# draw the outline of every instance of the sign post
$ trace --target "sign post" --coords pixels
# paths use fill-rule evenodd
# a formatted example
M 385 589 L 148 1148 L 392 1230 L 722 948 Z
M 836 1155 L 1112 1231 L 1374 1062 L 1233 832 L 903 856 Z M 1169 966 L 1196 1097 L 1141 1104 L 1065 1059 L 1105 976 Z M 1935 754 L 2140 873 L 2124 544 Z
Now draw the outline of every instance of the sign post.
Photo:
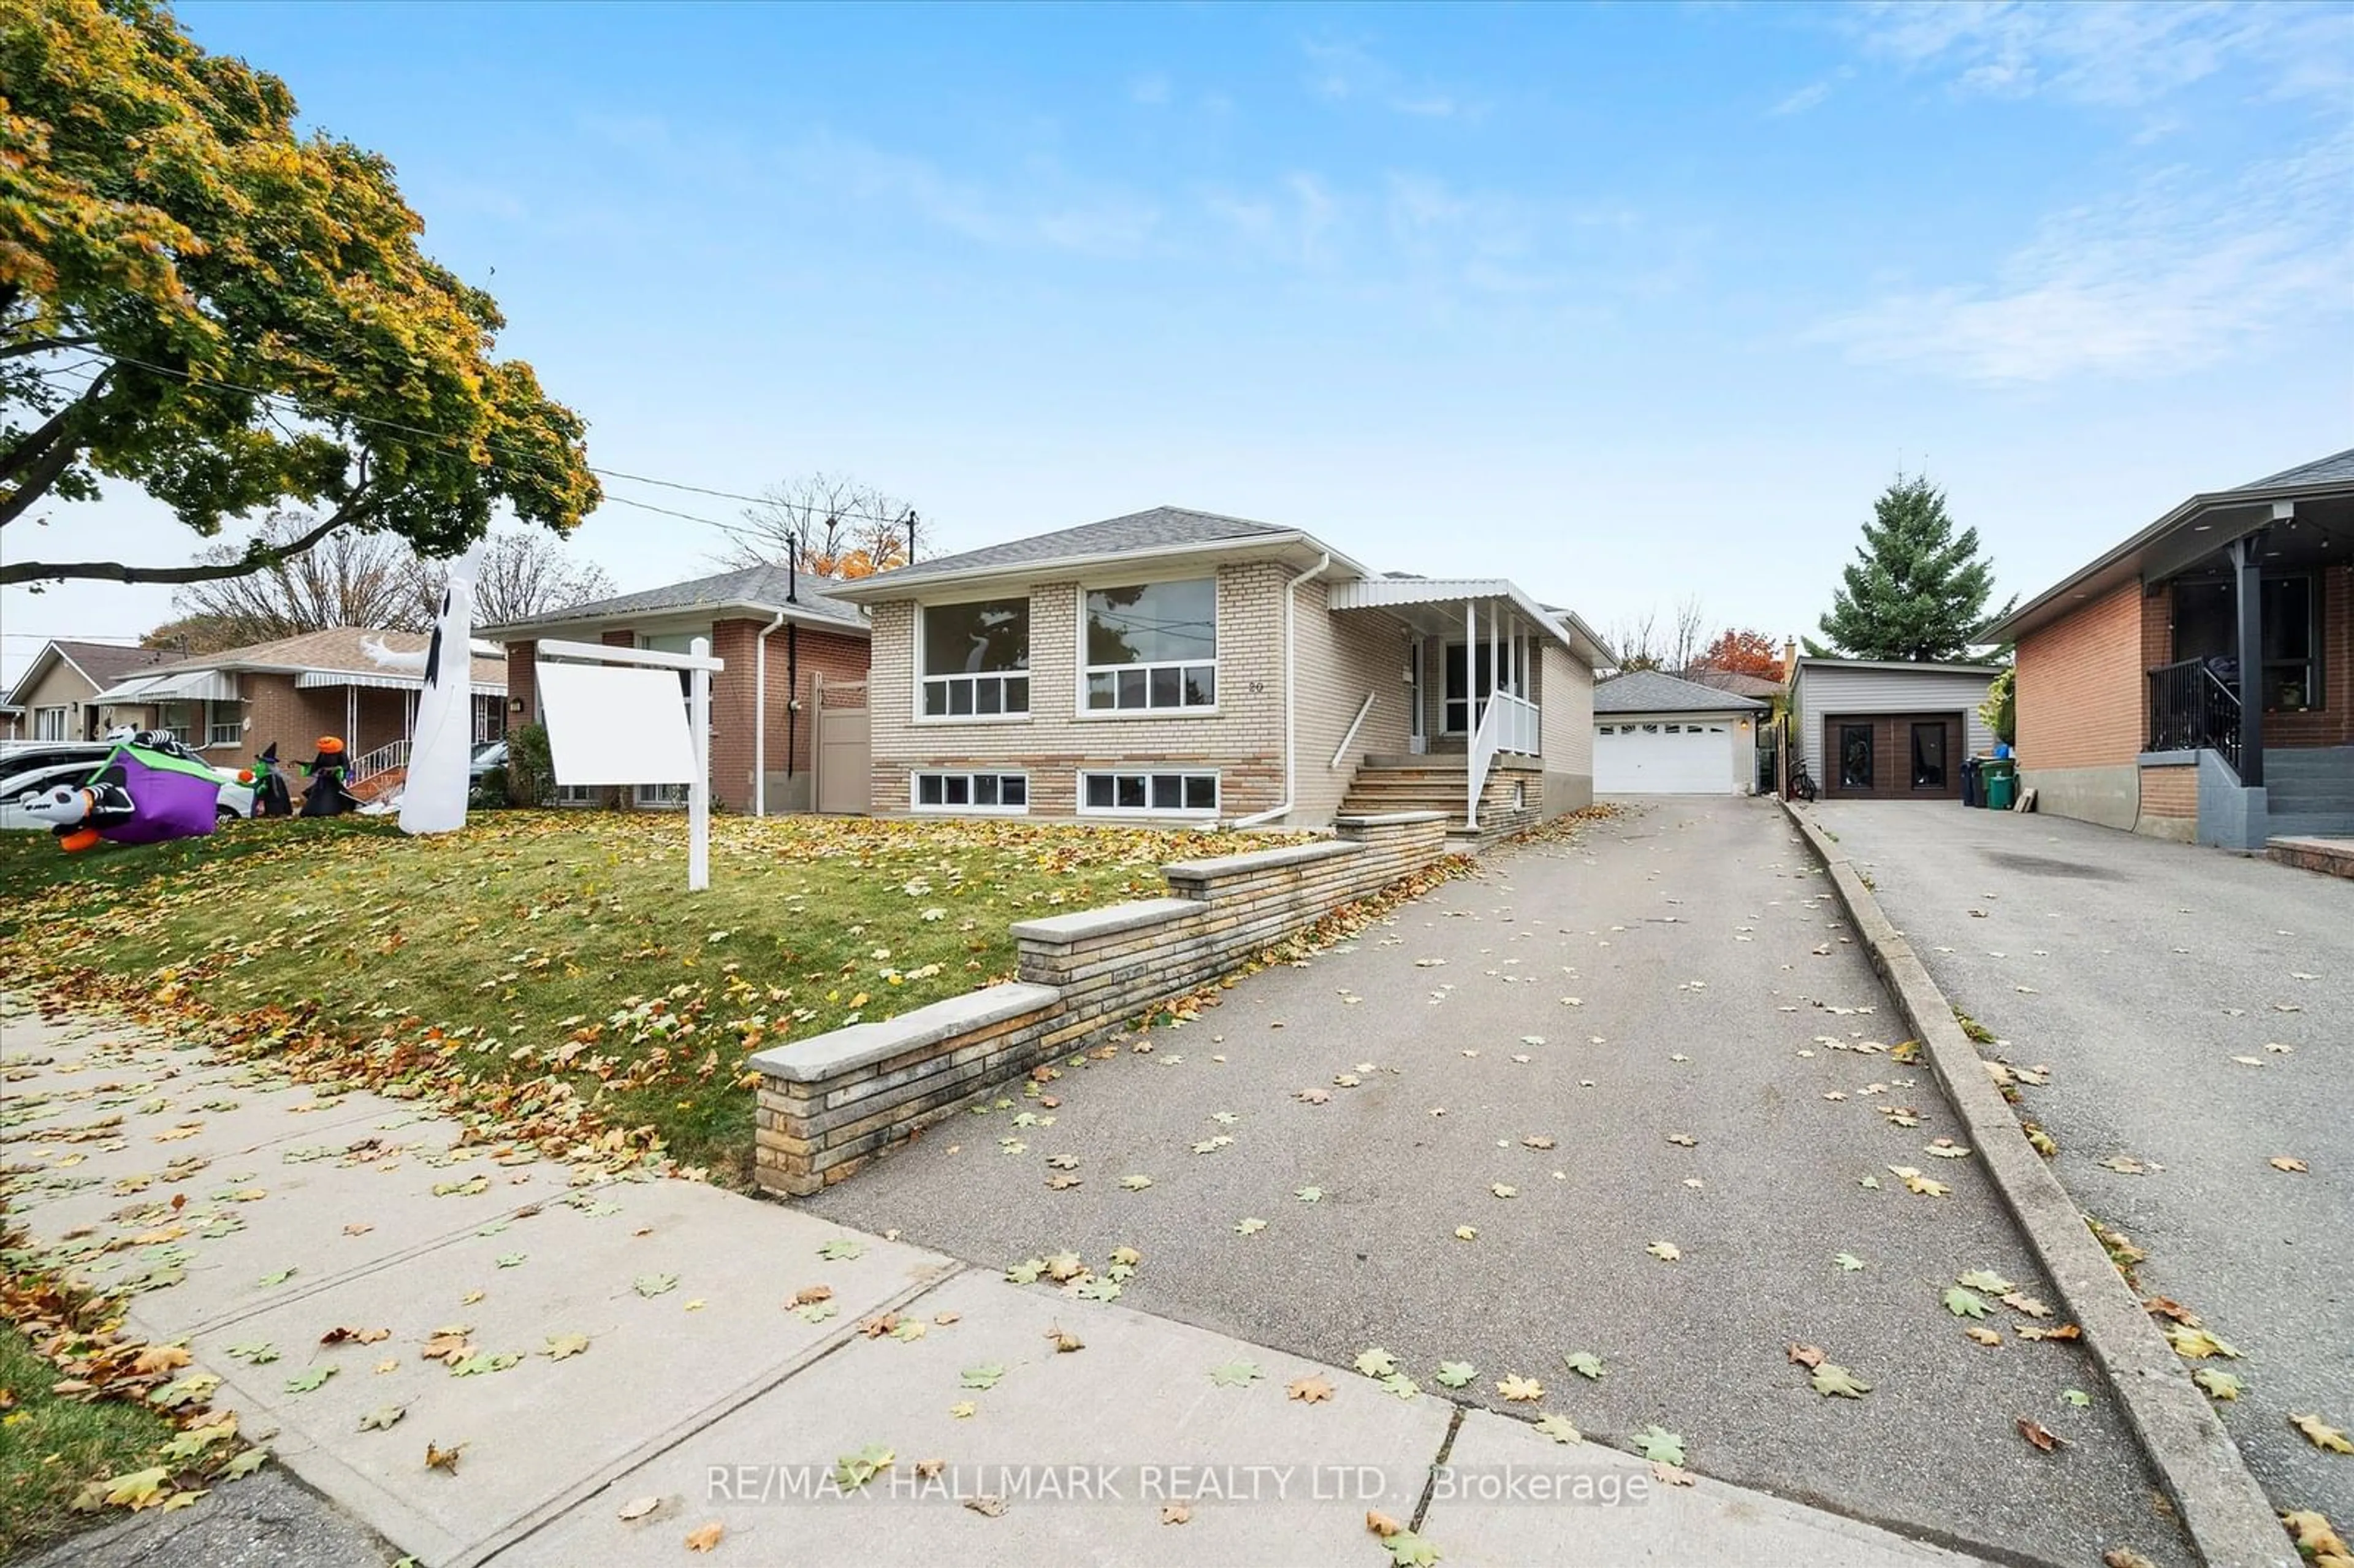
M 538 643 L 535 673 L 556 780 L 567 787 L 683 783 L 688 793 L 688 885 L 691 892 L 708 887 L 710 678 L 725 662 L 710 655 L 708 639 L 697 637 L 685 653 L 551 640 Z M 685 702 L 681 704 L 677 674 L 685 676 Z

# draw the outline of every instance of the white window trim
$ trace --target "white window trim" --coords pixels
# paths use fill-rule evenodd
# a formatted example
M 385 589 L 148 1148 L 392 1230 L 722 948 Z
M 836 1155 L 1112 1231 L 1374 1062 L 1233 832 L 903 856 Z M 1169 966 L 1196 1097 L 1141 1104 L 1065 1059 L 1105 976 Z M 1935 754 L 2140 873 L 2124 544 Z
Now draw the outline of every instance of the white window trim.
M 1159 766 L 1081 768 L 1074 775 L 1076 812 L 1083 816 L 1208 820 L 1216 819 L 1224 806 L 1222 772 L 1214 768 Z M 1086 802 L 1087 779 L 1097 776 L 1110 777 L 1130 776 L 1147 779 L 1161 774 L 1175 774 L 1184 779 L 1206 777 L 1213 781 L 1214 800 L 1211 808 L 1157 808 L 1089 807 Z
M 1002 683 L 1007 679 L 1023 679 L 1032 683 L 1025 702 L 1034 705 L 1036 671 L 1033 634 L 1035 623 L 1035 596 L 1026 591 L 917 602 L 913 609 L 911 637 L 911 723 L 919 726 L 951 726 L 1030 723 L 1035 708 L 1028 705 L 1017 712 L 928 715 L 924 711 L 925 691 L 931 682 L 997 680 L 1001 684 L 1001 705 L 1003 701 Z M 1024 668 L 1016 671 L 931 675 L 925 673 L 925 620 L 928 609 L 961 604 L 999 602 L 1019 599 L 1029 606 L 1030 625 L 1025 628 Z
M 48 741 L 63 741 L 70 738 L 69 709 L 66 705 L 37 706 L 31 710 L 32 723 L 29 738 Z M 54 734 L 45 729 L 44 721 L 54 715 Z
M 1501 640 L 1506 645 L 1522 644 L 1522 652 L 1506 654 L 1506 667 L 1520 688 L 1532 684 L 1532 662 L 1543 654 L 1534 633 L 1516 633 Z M 1452 649 L 1473 647 L 1459 638 L 1441 640 L 1440 671 L 1436 683 L 1442 727 L 1448 723 L 1448 711 L 1458 702 L 1447 694 L 1447 668 Z M 1460 700 L 1468 715 L 1478 710 L 1481 699 L 1477 693 L 1479 673 L 1487 667 L 1484 657 L 1475 665 L 1467 652 L 1466 663 L 1467 697 Z M 1449 737 L 1469 736 L 1469 729 L 1441 727 L 1439 735 Z M 1527 690 L 1507 685 L 1504 694 L 1533 702 Z M 1490 640 L 1482 636 L 1476 647 L 1485 650 Z
M 971 768 L 912 769 L 909 776 L 909 809 L 912 813 L 933 815 L 1022 816 L 1029 813 L 1031 775 L 1026 768 Z M 919 800 L 919 780 L 927 777 L 961 777 L 969 779 L 979 776 L 1022 779 L 1024 789 L 1024 801 L 1022 805 L 925 804 Z
M 1075 608 L 1075 718 L 1081 720 L 1122 720 L 1216 717 L 1226 692 L 1222 662 L 1223 581 L 1215 569 L 1206 575 L 1213 588 L 1214 652 L 1210 658 L 1096 666 L 1087 662 L 1087 595 L 1099 589 L 1203 580 L 1200 572 L 1084 582 L 1077 586 Z M 1087 704 L 1089 676 L 1095 673 L 1163 668 L 1196 668 L 1207 665 L 1212 671 L 1214 694 L 1213 703 L 1172 707 L 1092 708 Z
M 214 700 L 207 706 L 206 749 L 226 747 L 234 748 L 241 745 L 244 737 L 244 725 L 242 715 L 232 717 L 225 726 L 218 715 L 223 709 L 235 714 L 242 705 L 240 702 L 233 700 Z M 228 738 L 221 738 L 224 727 L 228 730 Z

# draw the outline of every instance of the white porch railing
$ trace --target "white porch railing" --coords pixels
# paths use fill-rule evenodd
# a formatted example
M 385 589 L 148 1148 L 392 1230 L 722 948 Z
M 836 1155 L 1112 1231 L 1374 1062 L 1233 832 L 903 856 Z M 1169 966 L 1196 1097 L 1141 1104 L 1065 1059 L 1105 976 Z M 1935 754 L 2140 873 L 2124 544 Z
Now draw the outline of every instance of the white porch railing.
M 1538 705 L 1510 694 L 1498 694 L 1490 699 L 1490 705 L 1502 708 L 1497 744 L 1500 750 L 1532 756 L 1541 754 L 1541 711 Z
M 1475 830 L 1479 827 L 1479 808 L 1485 783 L 1498 748 L 1497 734 L 1501 717 L 1501 705 L 1490 701 L 1482 709 L 1479 723 L 1470 742 L 1467 761 L 1468 799 L 1467 803 L 1467 827 Z
M 355 783 L 392 768 L 406 767 L 409 759 L 411 742 L 404 738 L 379 747 L 355 759 L 352 765 L 350 778 L 347 782 Z

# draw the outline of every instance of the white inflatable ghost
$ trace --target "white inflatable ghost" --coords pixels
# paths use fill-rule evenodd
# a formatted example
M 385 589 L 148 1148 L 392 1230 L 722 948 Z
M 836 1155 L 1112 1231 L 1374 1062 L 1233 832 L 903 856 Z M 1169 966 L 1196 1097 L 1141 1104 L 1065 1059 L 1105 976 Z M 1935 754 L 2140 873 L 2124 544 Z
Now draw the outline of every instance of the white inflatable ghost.
M 470 763 L 472 743 L 471 662 L 472 594 L 482 553 L 480 546 L 450 565 L 441 608 L 424 662 L 424 683 L 419 700 L 407 778 L 398 812 L 402 831 L 412 835 L 454 832 L 464 827 L 470 782 Z

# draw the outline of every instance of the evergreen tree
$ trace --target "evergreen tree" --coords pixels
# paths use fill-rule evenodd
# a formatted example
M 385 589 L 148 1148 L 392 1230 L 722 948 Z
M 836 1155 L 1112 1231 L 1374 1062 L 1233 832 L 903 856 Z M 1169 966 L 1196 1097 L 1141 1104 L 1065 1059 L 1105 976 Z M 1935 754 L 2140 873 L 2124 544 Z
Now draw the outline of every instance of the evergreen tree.
M 1980 627 L 1990 619 L 1987 607 L 1992 588 L 1992 562 L 1979 558 L 1979 540 L 1974 527 L 1956 533 L 1942 493 L 1924 476 L 1899 476 L 1874 503 L 1875 520 L 1865 524 L 1856 560 L 1843 569 L 1843 585 L 1819 627 L 1843 656 L 1861 659 L 1922 662 L 1947 662 L 1964 654 Z

